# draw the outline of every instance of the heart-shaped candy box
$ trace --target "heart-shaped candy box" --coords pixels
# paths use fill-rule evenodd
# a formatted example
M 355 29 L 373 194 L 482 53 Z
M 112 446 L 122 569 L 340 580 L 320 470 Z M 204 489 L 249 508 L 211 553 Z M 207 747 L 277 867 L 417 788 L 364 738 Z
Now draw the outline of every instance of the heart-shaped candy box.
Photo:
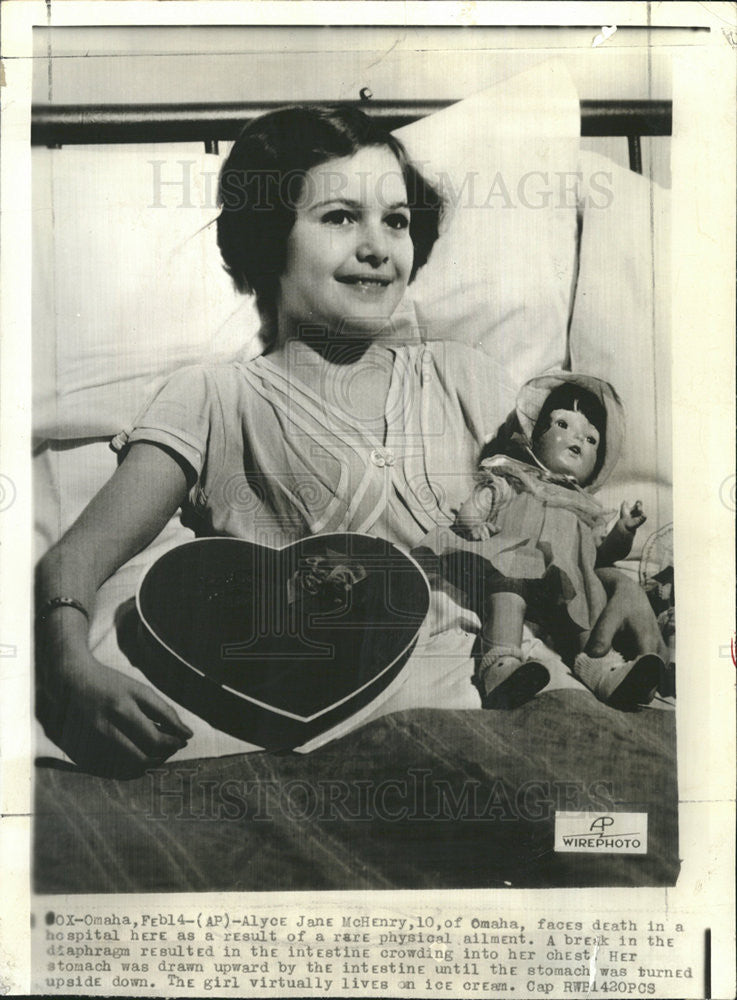
M 429 605 L 429 585 L 418 564 L 388 541 L 359 533 L 314 535 L 277 550 L 242 540 L 226 538 L 196 539 L 167 552 L 148 569 L 139 586 L 137 604 L 147 651 L 145 671 L 162 691 L 221 730 L 270 749 L 294 748 L 337 724 L 373 700 L 395 678 L 410 656 Z

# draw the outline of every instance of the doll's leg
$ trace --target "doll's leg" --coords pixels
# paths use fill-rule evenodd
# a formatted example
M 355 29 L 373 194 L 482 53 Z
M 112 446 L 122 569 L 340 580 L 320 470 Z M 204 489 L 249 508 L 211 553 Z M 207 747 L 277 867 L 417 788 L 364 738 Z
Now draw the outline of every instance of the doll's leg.
M 477 681 L 484 708 L 515 708 L 529 700 L 548 683 L 550 678 L 547 668 L 535 661 L 523 662 L 521 647 L 523 625 L 527 601 L 517 592 L 500 591 L 492 593 L 487 599 L 481 637 L 482 656 L 479 664 Z
M 515 592 L 495 592 L 488 597 L 485 609 L 484 623 L 482 629 L 482 649 L 485 653 L 490 647 L 513 647 L 517 652 L 517 659 L 521 657 L 521 645 L 526 604 L 525 598 Z

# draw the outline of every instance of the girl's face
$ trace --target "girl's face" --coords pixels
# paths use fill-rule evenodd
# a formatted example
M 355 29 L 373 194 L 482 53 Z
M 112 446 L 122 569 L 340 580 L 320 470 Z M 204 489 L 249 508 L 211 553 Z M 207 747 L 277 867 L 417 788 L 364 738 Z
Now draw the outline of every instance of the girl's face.
M 552 411 L 550 418 L 550 426 L 539 438 L 535 447 L 535 456 L 552 472 L 573 475 L 579 484 L 584 485 L 591 479 L 596 464 L 600 435 L 598 431 L 579 410 L 571 410 L 557 409 Z
M 329 331 L 375 335 L 388 323 L 406 288 L 413 264 L 413 246 L 409 232 L 410 214 L 401 166 L 387 147 L 364 147 L 352 156 L 332 160 L 311 169 L 305 176 L 294 225 L 288 237 L 285 270 L 281 277 L 278 307 L 280 328 L 298 336 L 300 324 L 326 326 Z

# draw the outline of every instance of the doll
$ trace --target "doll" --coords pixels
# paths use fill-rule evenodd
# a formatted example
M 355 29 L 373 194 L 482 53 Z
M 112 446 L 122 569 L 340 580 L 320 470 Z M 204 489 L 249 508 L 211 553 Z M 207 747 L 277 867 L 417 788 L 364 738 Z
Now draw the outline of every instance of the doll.
M 629 555 L 637 529 L 646 519 L 641 503 L 623 503 L 612 529 L 605 531 L 613 512 L 605 510 L 591 494 L 611 473 L 620 451 L 624 422 L 622 405 L 614 389 L 605 381 L 578 374 L 556 372 L 528 381 L 518 396 L 517 408 L 482 453 L 475 490 L 458 512 L 453 530 L 459 548 L 471 551 L 484 561 L 481 646 L 476 681 L 485 708 L 513 708 L 525 702 L 549 683 L 549 672 L 542 663 L 522 658 L 521 643 L 524 618 L 552 626 L 578 647 L 571 672 L 607 705 L 627 710 L 652 701 L 664 664 L 653 651 L 628 662 L 615 650 L 595 659 L 582 651 L 606 602 L 606 594 L 594 568 L 609 565 Z M 455 546 L 448 531 L 439 551 L 446 557 Z

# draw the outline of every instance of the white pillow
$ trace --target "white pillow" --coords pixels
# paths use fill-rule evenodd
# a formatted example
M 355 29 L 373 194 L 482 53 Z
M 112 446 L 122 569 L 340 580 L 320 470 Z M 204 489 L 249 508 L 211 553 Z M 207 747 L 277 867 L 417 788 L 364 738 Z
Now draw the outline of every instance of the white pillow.
M 222 267 L 215 240 L 215 180 L 220 161 L 203 153 L 160 154 L 134 148 L 99 149 L 81 146 L 57 150 L 33 149 L 33 228 L 34 432 L 37 439 L 62 439 L 112 436 L 130 421 L 160 379 L 185 365 L 221 354 L 225 357 L 249 342 L 255 355 L 262 349 L 256 338 L 259 322 L 252 299 L 237 294 Z M 163 182 L 187 179 L 188 187 L 156 183 L 156 173 Z
M 581 203 L 583 207 L 579 272 L 570 329 L 570 368 L 602 377 L 615 386 L 624 403 L 626 418 L 625 441 L 617 467 L 599 494 L 601 502 L 617 508 L 623 499 L 642 499 L 649 522 L 638 531 L 633 556 L 637 556 L 649 534 L 672 520 L 672 478 L 669 193 L 641 176 L 593 153 L 581 153 Z
M 34 426 L 37 439 L 76 439 L 112 435 L 128 424 L 162 378 L 183 365 L 244 349 L 246 357 L 259 354 L 258 319 L 251 299 L 236 295 L 221 265 L 214 234 L 216 159 L 203 153 L 115 148 L 75 147 L 56 150 L 34 149 Z M 563 64 L 549 61 L 398 131 L 429 177 L 438 179 L 451 202 L 462 194 L 427 265 L 420 273 L 401 315 L 408 324 L 417 321 L 426 337 L 475 343 L 495 356 L 519 383 L 547 368 L 564 363 L 576 243 L 575 198 L 561 206 L 560 177 L 575 169 L 580 123 L 578 98 Z M 467 200 L 471 175 L 475 196 L 473 205 Z
M 576 174 L 580 132 L 579 99 L 564 63 L 550 60 L 397 132 L 430 179 L 437 180 L 449 204 L 449 219 L 427 265 L 410 288 L 418 323 L 427 339 L 458 339 L 491 353 L 517 385 L 550 368 L 564 366 L 567 354 L 567 333 L 576 260 L 577 232 L 577 193 Z

